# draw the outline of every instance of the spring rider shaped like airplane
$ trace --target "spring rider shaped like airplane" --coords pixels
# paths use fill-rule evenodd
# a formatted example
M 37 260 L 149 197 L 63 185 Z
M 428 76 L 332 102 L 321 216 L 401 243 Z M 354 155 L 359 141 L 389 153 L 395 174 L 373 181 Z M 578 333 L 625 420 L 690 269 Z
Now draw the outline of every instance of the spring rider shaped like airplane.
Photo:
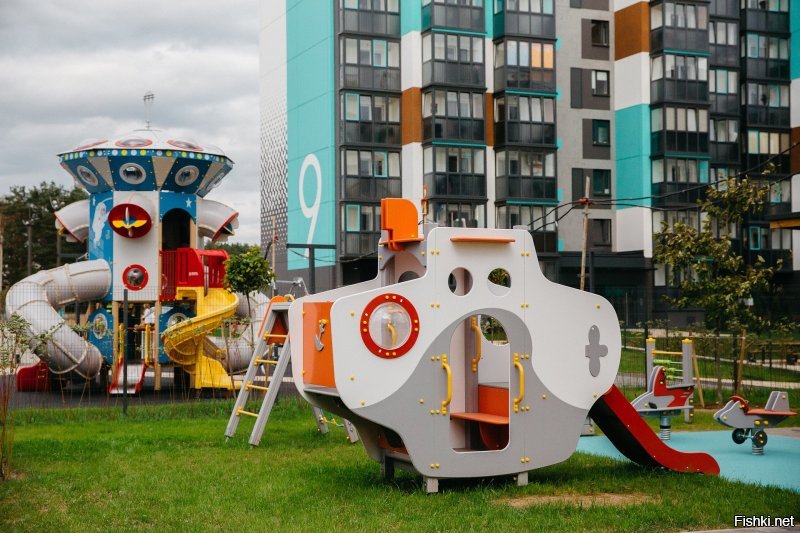
M 420 236 L 417 209 L 406 199 L 382 200 L 382 238 L 378 251 L 379 274 L 374 280 L 300 298 L 289 309 L 290 330 L 296 332 L 291 345 L 295 382 L 300 394 L 312 404 L 346 418 L 356 426 L 370 457 L 382 464 L 385 477 L 391 477 L 396 467 L 422 474 L 427 492 L 438 491 L 438 479 L 514 475 L 520 485 L 527 483 L 528 471 L 566 460 L 574 452 L 587 414 L 627 457 L 642 464 L 688 472 L 719 473 L 715 460 L 706 454 L 676 452 L 661 442 L 614 385 L 620 359 L 620 330 L 616 312 L 604 298 L 548 281 L 540 270 L 531 235 L 526 228 L 500 230 L 425 226 Z

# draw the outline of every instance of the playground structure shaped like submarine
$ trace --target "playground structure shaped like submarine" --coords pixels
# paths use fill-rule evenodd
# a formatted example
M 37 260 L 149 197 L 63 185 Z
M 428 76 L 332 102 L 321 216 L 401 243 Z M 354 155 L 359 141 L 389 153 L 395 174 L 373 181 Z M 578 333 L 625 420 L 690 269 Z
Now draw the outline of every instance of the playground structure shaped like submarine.
M 620 364 L 621 340 L 618 318 L 611 304 L 600 296 L 552 283 L 541 272 L 531 236 L 527 229 L 486 229 L 425 226 L 420 236 L 416 206 L 406 199 L 382 200 L 382 238 L 378 248 L 378 276 L 373 280 L 296 299 L 289 311 L 290 330 L 303 335 L 293 335 L 291 349 L 294 382 L 301 395 L 312 404 L 346 418 L 356 426 L 369 456 L 380 463 L 387 478 L 398 467 L 422 474 L 428 492 L 438 491 L 438 479 L 515 475 L 520 485 L 527 483 L 528 471 L 567 460 L 574 452 L 588 414 L 625 456 L 644 465 L 718 475 L 718 465 L 709 454 L 677 452 L 662 443 L 613 384 Z M 486 337 L 491 324 L 500 324 L 506 337 L 500 343 Z

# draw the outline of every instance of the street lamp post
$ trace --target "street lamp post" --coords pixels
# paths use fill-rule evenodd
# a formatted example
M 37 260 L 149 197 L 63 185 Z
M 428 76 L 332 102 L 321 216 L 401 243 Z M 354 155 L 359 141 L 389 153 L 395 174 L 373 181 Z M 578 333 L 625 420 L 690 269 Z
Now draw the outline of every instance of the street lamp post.
M 62 254 L 61 250 L 62 242 L 61 243 L 62 230 L 58 229 L 56 235 L 56 267 L 60 267 L 61 263 Z M 65 206 L 65 202 L 61 200 L 51 199 L 50 203 L 53 210 L 54 214 L 58 211 Z

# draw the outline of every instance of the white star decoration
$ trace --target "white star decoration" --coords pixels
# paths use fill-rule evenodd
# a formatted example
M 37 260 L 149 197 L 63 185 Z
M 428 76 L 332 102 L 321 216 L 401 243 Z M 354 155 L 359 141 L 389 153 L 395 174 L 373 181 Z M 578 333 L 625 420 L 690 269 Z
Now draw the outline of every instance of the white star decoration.
M 191 198 L 187 198 L 186 201 L 186 206 L 187 208 L 191 208 L 192 204 L 192 202 Z

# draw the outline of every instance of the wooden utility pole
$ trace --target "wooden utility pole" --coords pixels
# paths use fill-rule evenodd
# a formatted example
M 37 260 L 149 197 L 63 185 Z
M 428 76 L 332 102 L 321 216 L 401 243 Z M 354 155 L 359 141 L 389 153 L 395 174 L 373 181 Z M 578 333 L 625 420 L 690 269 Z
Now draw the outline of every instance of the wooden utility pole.
M 587 251 L 588 229 L 590 198 L 590 177 L 586 175 L 585 184 L 585 196 L 580 201 L 584 203 L 583 218 L 583 228 L 582 251 L 581 260 L 580 283 L 580 289 L 582 292 L 585 288 L 586 259 Z

